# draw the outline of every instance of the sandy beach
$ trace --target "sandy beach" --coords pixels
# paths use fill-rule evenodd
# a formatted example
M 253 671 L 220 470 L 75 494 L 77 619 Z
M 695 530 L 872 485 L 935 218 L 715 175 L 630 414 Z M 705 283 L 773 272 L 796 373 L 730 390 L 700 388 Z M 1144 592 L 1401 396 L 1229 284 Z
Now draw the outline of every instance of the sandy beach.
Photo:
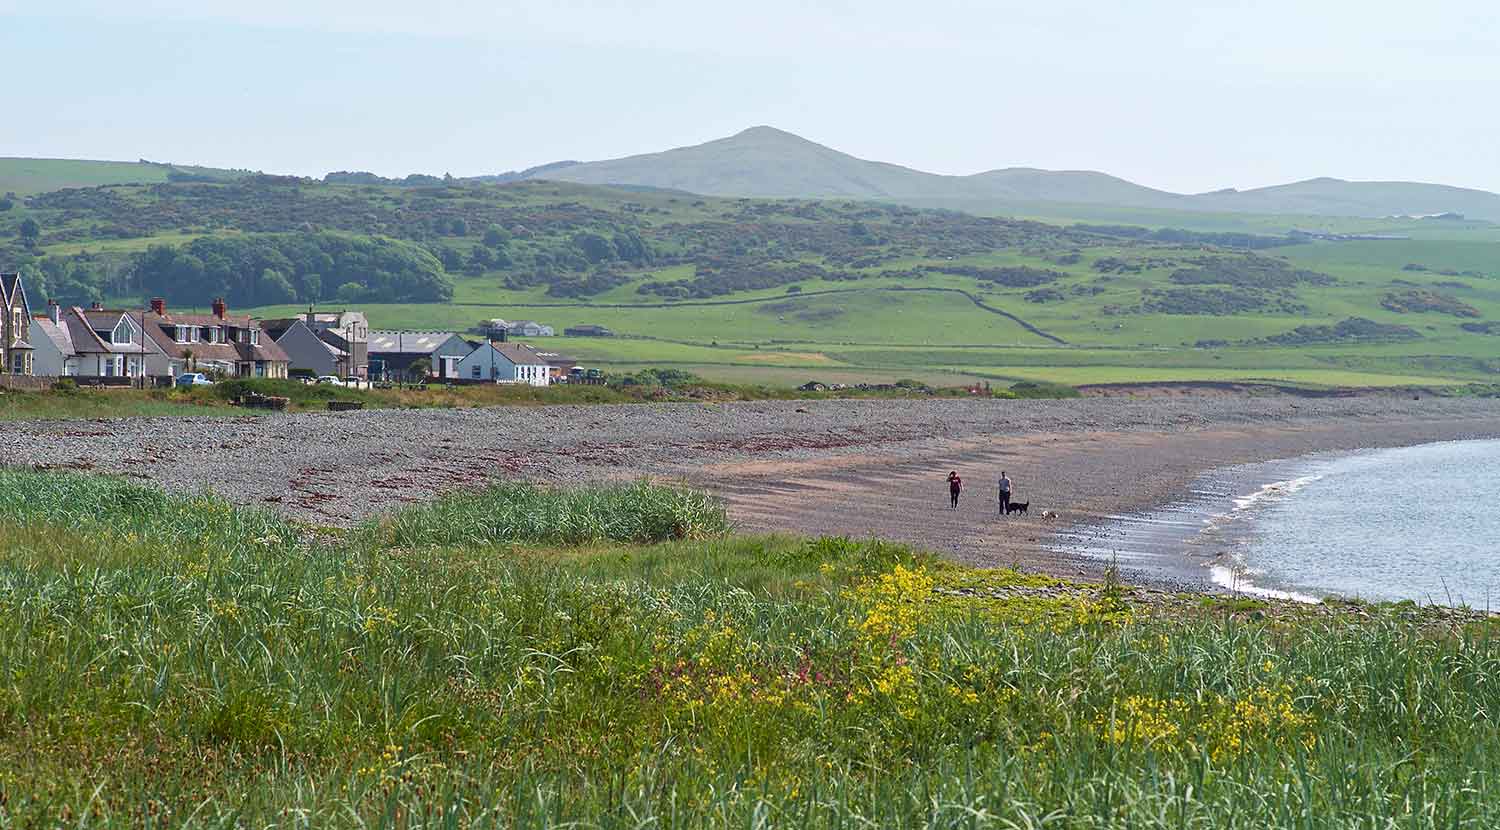
M 1069 576 L 1098 576 L 1101 564 L 1056 551 L 1058 541 L 1098 532 L 1107 517 L 1147 510 L 1181 499 L 1197 476 L 1215 468 L 1330 451 L 1500 436 L 1500 400 L 1375 397 L 1309 399 L 1275 395 L 1181 396 L 1025 401 L 958 400 L 830 401 L 391 411 L 246 417 L 24 422 L 12 424 L 0 440 L 0 464 L 113 472 L 182 492 L 210 490 L 238 503 L 262 506 L 311 523 L 348 526 L 374 514 L 494 480 L 526 480 L 562 485 L 646 475 L 685 480 L 721 493 L 741 531 L 884 537 L 904 541 L 976 565 L 1011 565 Z M 1031 503 L 1029 516 L 996 517 L 996 482 L 1002 469 L 1015 481 L 1015 500 Z M 958 510 L 947 510 L 947 471 L 958 470 L 967 485 Z
M 1021 439 L 981 438 L 941 441 L 900 457 L 888 450 L 878 456 L 846 455 L 810 461 L 726 464 L 704 469 L 701 478 L 728 498 L 734 516 L 745 529 L 772 532 L 867 535 L 907 541 L 979 566 L 1006 565 L 1073 577 L 1099 578 L 1106 563 L 1065 553 L 1069 546 L 1109 547 L 1113 517 L 1153 510 L 1190 498 L 1189 489 L 1200 476 L 1217 469 L 1319 453 L 1500 436 L 1500 413 L 1483 416 L 1428 419 L 1334 418 L 1319 422 L 1164 432 L 1088 430 L 1028 435 Z M 1028 516 L 997 517 L 997 479 L 1002 470 L 1014 481 L 1014 500 L 1030 502 Z M 958 511 L 948 510 L 945 474 L 957 469 L 966 483 Z M 1042 519 L 1042 510 L 1056 512 L 1057 520 Z M 1207 583 L 1207 572 L 1193 582 Z

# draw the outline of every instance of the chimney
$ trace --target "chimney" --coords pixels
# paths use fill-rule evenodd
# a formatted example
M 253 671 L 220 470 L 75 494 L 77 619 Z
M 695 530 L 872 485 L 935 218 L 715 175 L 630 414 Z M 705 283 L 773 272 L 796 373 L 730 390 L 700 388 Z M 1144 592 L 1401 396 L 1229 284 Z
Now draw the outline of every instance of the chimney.
M 158 297 L 156 298 L 151 298 L 149 302 L 150 312 L 159 316 L 165 316 L 166 312 L 165 299 Z
M 47 302 L 48 310 L 48 315 L 54 324 L 60 324 L 61 318 L 61 305 L 54 299 L 48 298 Z
M 212 304 L 212 315 L 222 320 L 226 318 L 227 314 L 227 306 L 223 298 L 216 298 Z

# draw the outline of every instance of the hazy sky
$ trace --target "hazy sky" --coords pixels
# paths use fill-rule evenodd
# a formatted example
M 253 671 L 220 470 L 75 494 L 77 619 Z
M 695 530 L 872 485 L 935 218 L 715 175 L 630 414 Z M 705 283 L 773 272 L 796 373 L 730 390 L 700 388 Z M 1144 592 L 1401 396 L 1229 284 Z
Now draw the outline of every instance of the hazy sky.
M 147 159 L 316 175 L 338 169 L 466 175 L 503 171 L 561 159 L 600 159 L 697 143 L 759 124 L 773 125 L 856 155 L 943 173 L 968 173 L 1009 166 L 1104 170 L 1150 186 L 1182 191 L 1259 186 L 1315 176 L 1433 181 L 1500 191 L 1500 7 L 1494 0 L 1256 0 L 1186 0 L 985 2 L 869 0 L 811 3 L 788 0 L 585 2 L 581 0 L 260 0 L 253 2 L 146 0 L 0 0 L 0 155 Z

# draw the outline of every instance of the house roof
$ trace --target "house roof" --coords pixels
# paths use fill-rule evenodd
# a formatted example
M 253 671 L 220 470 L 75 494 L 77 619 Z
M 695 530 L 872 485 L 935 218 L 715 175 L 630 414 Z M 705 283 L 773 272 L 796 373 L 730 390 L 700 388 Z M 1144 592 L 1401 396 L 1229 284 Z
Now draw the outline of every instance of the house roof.
M 13 296 L 20 281 L 20 276 L 19 272 L 0 272 L 0 300 L 4 301 L 8 304 L 12 296 Z
M 176 325 L 209 326 L 221 326 L 259 331 L 259 324 L 247 315 L 226 315 L 222 318 L 212 314 L 158 314 L 148 311 L 144 316 L 147 331 L 157 346 L 170 356 L 184 358 L 190 351 L 195 359 L 207 361 L 232 362 L 264 361 L 289 362 L 289 358 L 283 349 L 269 336 L 261 338 L 258 346 L 237 342 L 215 343 L 177 343 L 174 336 Z
M 264 319 L 259 322 L 262 330 L 273 339 L 279 339 L 290 329 L 298 323 L 302 322 L 301 318 L 274 318 L 270 319 Z
M 48 315 L 36 315 L 33 319 L 32 328 L 47 338 L 64 357 L 72 357 L 78 354 L 74 347 L 69 330 L 65 323 L 55 323 Z
M 462 340 L 456 333 L 443 331 L 379 331 L 371 330 L 368 336 L 368 349 L 371 353 L 432 354 L 455 337 Z
M 261 328 L 264 333 L 279 344 L 289 331 L 299 326 L 307 330 L 308 334 L 334 358 L 347 357 L 348 352 L 326 338 L 324 332 L 314 330 L 307 326 L 303 318 L 280 318 L 261 321 Z
M 122 310 L 81 309 L 77 306 L 63 310 L 62 323 L 67 329 L 67 335 L 73 346 L 73 354 L 139 354 L 145 345 L 140 342 L 115 345 L 98 335 L 99 329 L 112 331 L 126 312 Z
M 523 365 L 545 365 L 549 362 L 539 354 L 536 350 L 522 344 L 491 341 L 488 345 L 512 364 Z
M 580 361 L 573 357 L 553 352 L 537 352 L 537 356 L 543 359 L 549 366 L 558 367 L 570 367 L 578 365 Z

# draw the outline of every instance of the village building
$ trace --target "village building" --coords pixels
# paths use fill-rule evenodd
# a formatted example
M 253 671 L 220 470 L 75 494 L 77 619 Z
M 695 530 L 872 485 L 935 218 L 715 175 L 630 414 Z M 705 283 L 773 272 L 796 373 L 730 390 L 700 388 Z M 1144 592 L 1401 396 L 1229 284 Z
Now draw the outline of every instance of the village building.
M 548 374 L 551 381 L 567 380 L 581 363 L 575 358 L 550 351 L 538 351 L 537 355 L 545 361 L 548 367 Z
M 143 313 L 105 308 L 96 304 L 88 309 L 66 307 L 49 300 L 46 313 L 34 316 L 30 322 L 35 374 L 41 376 L 128 380 L 141 378 L 170 376 L 176 373 L 176 365 L 155 341 L 145 335 L 142 325 Z
M 213 300 L 211 314 L 174 314 L 169 312 L 163 299 L 155 298 L 150 301 L 150 310 L 143 315 L 147 334 L 162 350 L 171 362 L 173 375 L 188 372 L 220 373 L 234 378 L 288 378 L 289 357 L 270 337 L 264 337 L 259 322 L 246 315 L 230 315 L 223 298 Z
M 266 320 L 261 323 L 263 331 L 287 353 L 292 370 L 305 370 L 316 376 L 334 375 L 341 378 L 356 377 L 363 379 L 369 377 L 369 329 L 367 320 L 361 312 L 344 311 L 333 313 L 309 313 L 292 318 Z
M 548 386 L 551 379 L 547 360 L 530 347 L 523 344 L 491 341 L 475 349 L 458 364 L 458 371 L 464 380 L 485 382 L 522 384 L 536 386 Z
M 369 361 L 369 377 L 373 380 L 385 380 L 394 381 L 408 379 L 413 366 L 425 361 L 424 378 L 451 380 L 459 377 L 458 363 L 474 350 L 474 346 L 455 333 L 439 331 L 380 331 L 369 331 L 368 347 Z
M 491 318 L 479 322 L 479 331 L 491 340 L 507 340 L 513 337 L 542 337 L 555 335 L 554 327 L 534 321 L 528 320 L 508 321 L 502 318 Z
M 0 373 L 16 375 L 34 375 L 30 324 L 31 312 L 28 298 L 19 272 L 0 273 Z

